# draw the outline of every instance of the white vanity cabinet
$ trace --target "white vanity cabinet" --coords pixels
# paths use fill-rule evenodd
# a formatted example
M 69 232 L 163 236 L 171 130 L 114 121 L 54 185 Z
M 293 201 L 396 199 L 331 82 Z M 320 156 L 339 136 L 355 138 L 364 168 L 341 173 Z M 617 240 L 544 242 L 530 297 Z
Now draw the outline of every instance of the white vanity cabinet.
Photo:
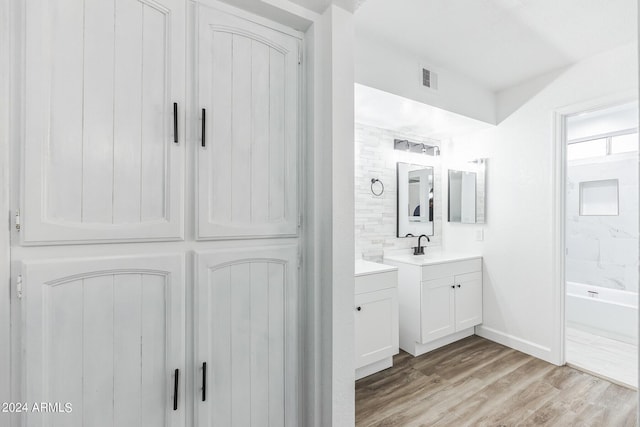
M 482 323 L 482 259 L 478 256 L 464 256 L 432 254 L 425 256 L 402 255 L 386 257 L 384 262 L 398 267 L 399 316 L 400 328 L 400 348 L 415 356 L 422 354 L 475 333 L 473 327 Z
M 355 307 L 354 311 L 355 337 L 355 354 L 356 380 L 392 366 L 393 362 L 392 357 L 399 352 L 399 328 L 398 311 L 397 268 L 367 261 L 357 260 L 355 267 Z

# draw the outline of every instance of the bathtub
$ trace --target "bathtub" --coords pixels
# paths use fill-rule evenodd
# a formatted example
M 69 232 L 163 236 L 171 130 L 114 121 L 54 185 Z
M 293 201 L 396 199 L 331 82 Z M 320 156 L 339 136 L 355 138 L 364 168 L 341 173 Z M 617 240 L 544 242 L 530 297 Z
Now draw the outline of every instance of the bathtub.
M 633 292 L 612 289 L 572 282 L 566 282 L 566 308 L 565 317 L 567 326 L 586 331 L 598 335 L 637 345 L 638 339 L 638 294 Z

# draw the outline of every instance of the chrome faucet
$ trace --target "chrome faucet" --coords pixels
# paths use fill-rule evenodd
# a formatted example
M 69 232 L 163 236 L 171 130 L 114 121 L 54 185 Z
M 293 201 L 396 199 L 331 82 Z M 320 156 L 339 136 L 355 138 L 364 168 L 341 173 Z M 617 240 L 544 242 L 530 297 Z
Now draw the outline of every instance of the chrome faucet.
M 424 255 L 424 249 L 426 247 L 421 245 L 421 241 L 422 237 L 425 237 L 429 243 L 430 241 L 430 240 L 428 236 L 424 234 L 423 234 L 418 237 L 418 245 L 415 247 L 413 247 L 414 252 L 413 255 Z

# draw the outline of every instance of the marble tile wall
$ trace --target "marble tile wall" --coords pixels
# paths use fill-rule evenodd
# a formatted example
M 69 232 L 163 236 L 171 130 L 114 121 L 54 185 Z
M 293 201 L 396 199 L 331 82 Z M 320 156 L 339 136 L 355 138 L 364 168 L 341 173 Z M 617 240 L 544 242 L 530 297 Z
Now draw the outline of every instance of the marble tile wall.
M 569 162 L 567 173 L 567 234 L 566 241 L 568 252 L 566 258 L 566 280 L 604 287 L 638 292 L 638 239 L 639 235 L 638 218 L 638 161 L 637 152 Z M 619 216 L 579 216 L 579 182 L 605 180 L 618 178 L 619 202 Z
M 382 261 L 384 251 L 403 249 L 408 249 L 416 245 L 416 238 L 396 238 L 396 162 L 402 162 L 432 166 L 434 170 L 434 234 L 431 238 L 431 242 L 427 244 L 428 248 L 441 247 L 442 237 L 442 178 L 439 158 L 435 158 L 415 153 L 410 153 L 394 150 L 394 139 L 404 139 L 433 145 L 433 141 L 420 136 L 392 131 L 356 123 L 355 130 L 355 257 L 375 261 Z M 378 178 L 383 182 L 385 191 L 381 196 L 374 196 L 371 191 L 371 178 Z

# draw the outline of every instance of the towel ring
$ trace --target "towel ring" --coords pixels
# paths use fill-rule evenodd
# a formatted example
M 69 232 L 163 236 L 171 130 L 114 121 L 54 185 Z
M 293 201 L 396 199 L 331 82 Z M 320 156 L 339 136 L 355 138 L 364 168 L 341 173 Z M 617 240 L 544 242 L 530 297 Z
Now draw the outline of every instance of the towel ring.
M 384 192 L 384 187 L 383 182 L 376 178 L 372 178 L 371 181 L 371 191 L 373 195 L 377 196 L 381 196 Z M 377 193 L 374 189 L 374 187 L 373 187 L 376 182 L 380 184 L 381 188 L 379 192 Z

